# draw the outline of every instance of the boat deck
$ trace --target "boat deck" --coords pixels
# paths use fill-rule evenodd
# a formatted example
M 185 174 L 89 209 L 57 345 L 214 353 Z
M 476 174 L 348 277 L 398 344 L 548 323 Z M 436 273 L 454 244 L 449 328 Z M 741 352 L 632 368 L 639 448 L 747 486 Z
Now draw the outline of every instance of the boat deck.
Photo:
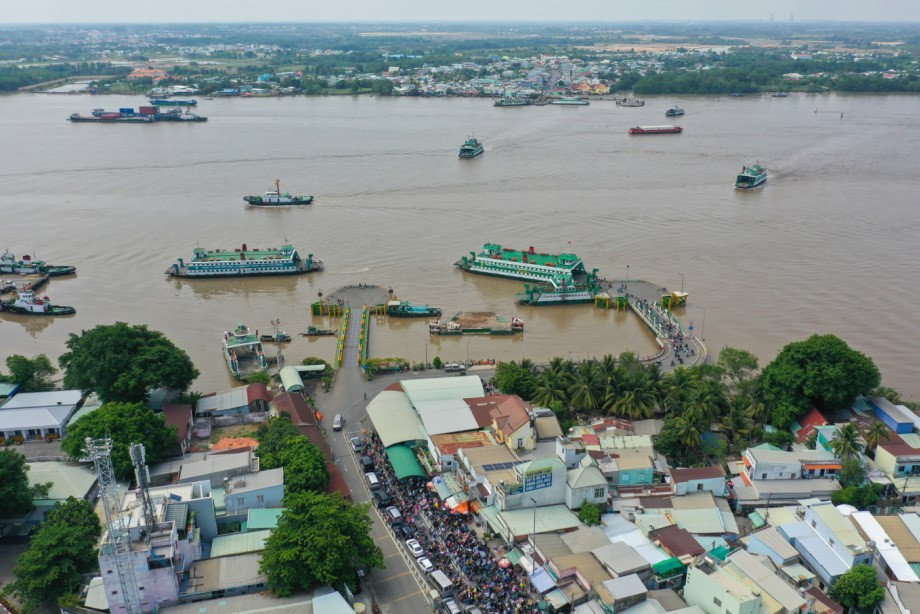
M 484 329 L 496 327 L 510 326 L 510 322 L 493 312 L 460 312 L 450 320 L 464 329 Z
M 575 254 L 567 254 L 531 253 L 519 250 L 515 250 L 508 248 L 502 248 L 494 257 L 487 251 L 483 251 L 478 254 L 476 258 L 489 258 L 517 262 L 523 262 L 526 255 L 527 262 L 542 266 L 553 265 L 564 269 L 569 268 L 580 260 Z M 560 262 L 564 258 L 572 261 L 572 265 L 565 265 Z
M 235 249 L 225 250 L 196 250 L 194 261 L 198 262 L 207 261 L 238 261 L 242 259 L 244 254 L 246 260 L 257 261 L 282 260 L 289 260 L 293 251 L 282 248 L 270 248 L 262 250 L 257 248 L 244 251 Z

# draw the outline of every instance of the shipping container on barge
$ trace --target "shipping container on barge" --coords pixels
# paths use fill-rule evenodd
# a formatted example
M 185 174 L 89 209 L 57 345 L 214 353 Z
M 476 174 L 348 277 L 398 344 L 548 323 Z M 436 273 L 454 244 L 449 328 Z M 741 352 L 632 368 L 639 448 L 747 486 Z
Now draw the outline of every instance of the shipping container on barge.
M 315 260 L 311 252 L 304 260 L 293 246 L 287 245 L 278 248 L 250 249 L 244 243 L 241 249 L 221 250 L 208 250 L 196 247 L 192 260 L 187 262 L 181 258 L 166 271 L 167 275 L 178 277 L 198 278 L 282 275 L 303 274 L 323 270 L 323 261 Z
M 532 245 L 526 251 L 516 250 L 492 243 L 488 243 L 483 246 L 483 251 L 478 253 L 471 251 L 469 256 L 464 256 L 454 264 L 462 270 L 475 273 L 528 281 L 547 282 L 560 275 L 566 275 L 578 282 L 585 282 L 587 274 L 585 265 L 577 255 L 569 253 L 555 254 L 536 252 Z
M 140 106 L 136 112 L 133 108 L 121 108 L 116 112 L 111 112 L 100 108 L 94 109 L 90 115 L 82 115 L 78 113 L 71 114 L 68 119 L 72 122 L 82 123 L 135 123 L 146 124 L 158 122 L 207 122 L 207 117 L 196 115 L 187 110 L 183 112 L 178 108 L 174 108 L 167 111 L 161 111 L 157 106 Z
M 682 126 L 666 125 L 662 125 L 660 126 L 638 126 L 629 128 L 628 133 L 631 135 L 645 135 L 668 134 L 678 134 L 682 132 Z

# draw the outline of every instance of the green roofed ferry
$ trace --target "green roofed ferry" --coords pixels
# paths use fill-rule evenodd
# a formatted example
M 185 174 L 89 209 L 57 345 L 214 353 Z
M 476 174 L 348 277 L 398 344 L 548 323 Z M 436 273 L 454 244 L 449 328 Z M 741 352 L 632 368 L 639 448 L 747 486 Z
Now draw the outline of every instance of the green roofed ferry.
M 742 167 L 742 172 L 737 175 L 735 183 L 735 187 L 741 189 L 748 189 L 756 187 L 764 183 L 767 179 L 767 170 L 758 164 L 746 165 Z
M 454 264 L 465 271 L 527 281 L 547 282 L 560 275 L 571 277 L 580 282 L 585 280 L 587 273 L 583 262 L 577 255 L 569 253 L 553 254 L 538 252 L 532 246 L 526 251 L 516 250 L 492 243 L 487 243 L 479 254 L 471 251 L 469 256 L 464 256 Z
M 268 365 L 258 333 L 253 334 L 245 324 L 238 324 L 233 331 L 224 333 L 223 346 L 224 355 L 231 373 L 239 380 L 245 380 L 254 373 L 261 370 L 267 370 Z
M 540 305 L 574 304 L 592 302 L 601 288 L 597 284 L 597 269 L 593 269 L 592 272 L 588 273 L 584 283 L 577 283 L 570 275 L 556 275 L 548 281 L 531 284 L 524 284 L 524 291 L 517 295 L 517 301 L 522 304 L 535 306 Z
M 482 154 L 484 150 L 482 143 L 475 138 L 469 138 L 460 148 L 458 157 L 462 159 L 467 159 L 476 157 Z
M 166 271 L 167 275 L 179 277 L 228 277 L 303 274 L 322 270 L 323 262 L 313 259 L 313 254 L 308 254 L 304 260 L 291 245 L 285 245 L 279 248 L 248 249 L 245 243 L 241 249 L 221 250 L 208 250 L 196 247 L 192 260 L 187 262 L 181 258 Z

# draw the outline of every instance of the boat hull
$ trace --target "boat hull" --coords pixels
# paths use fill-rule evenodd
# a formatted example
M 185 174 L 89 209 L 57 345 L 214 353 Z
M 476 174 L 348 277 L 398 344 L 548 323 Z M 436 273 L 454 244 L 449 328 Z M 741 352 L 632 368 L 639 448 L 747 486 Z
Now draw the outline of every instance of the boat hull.
M 442 315 L 441 309 L 428 309 L 430 310 L 419 312 L 406 312 L 394 310 L 388 310 L 387 315 L 392 317 L 411 318 L 428 318 Z
M 281 271 L 249 271 L 242 269 L 235 272 L 218 273 L 214 272 L 200 273 L 190 273 L 181 271 L 175 272 L 171 269 L 165 272 L 166 274 L 173 277 L 192 278 L 224 278 L 274 276 L 299 275 L 321 271 L 323 267 L 315 267 L 308 269 L 296 269 Z
M 33 311 L 11 304 L 1 304 L 0 311 L 21 315 L 38 316 L 61 316 L 72 315 L 76 313 L 75 308 L 68 306 L 51 306 L 48 311 Z
M 262 207 L 291 206 L 310 205 L 314 201 L 314 196 L 302 197 L 293 198 L 290 202 L 279 202 L 265 201 L 262 197 L 252 196 L 247 196 L 242 199 L 251 206 Z
M 754 180 L 754 182 L 747 184 L 740 183 L 736 180 L 734 187 L 737 189 L 744 190 L 751 189 L 762 186 L 767 180 L 767 177 L 762 177 L 764 178 Z
M 461 159 L 471 159 L 479 156 L 483 154 L 484 150 L 481 149 L 473 152 L 460 152 L 458 156 Z
M 578 294 L 569 298 L 558 295 L 547 295 L 545 294 L 533 300 L 526 298 L 517 299 L 519 304 L 531 306 L 559 305 L 580 304 L 593 302 L 594 296 Z

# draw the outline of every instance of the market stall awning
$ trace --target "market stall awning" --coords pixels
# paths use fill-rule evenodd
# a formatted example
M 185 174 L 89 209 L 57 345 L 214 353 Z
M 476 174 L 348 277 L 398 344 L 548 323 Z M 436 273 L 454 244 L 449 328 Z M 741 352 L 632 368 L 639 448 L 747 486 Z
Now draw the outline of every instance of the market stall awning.
M 407 446 L 403 444 L 397 444 L 386 448 L 387 455 L 393 468 L 397 479 L 401 480 L 411 476 L 426 478 L 426 475 L 411 449 Z

